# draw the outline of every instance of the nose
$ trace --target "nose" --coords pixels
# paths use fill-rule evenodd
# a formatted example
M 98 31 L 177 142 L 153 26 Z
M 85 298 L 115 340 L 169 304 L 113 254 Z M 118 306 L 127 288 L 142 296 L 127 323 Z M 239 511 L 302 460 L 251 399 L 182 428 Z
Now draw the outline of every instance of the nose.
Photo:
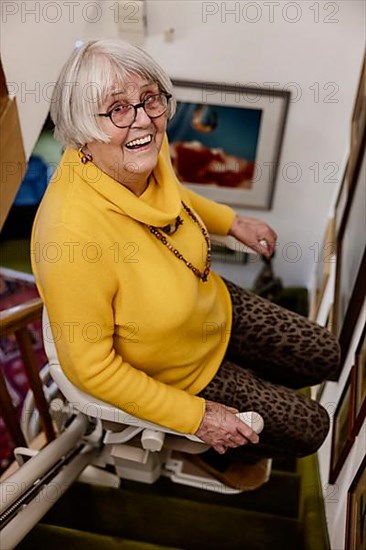
M 150 125 L 151 124 L 151 120 L 150 118 L 145 111 L 143 107 L 144 106 L 139 106 L 136 110 L 136 115 L 133 125 L 132 123 L 132 127 L 136 126 L 141 127 L 145 127 Z

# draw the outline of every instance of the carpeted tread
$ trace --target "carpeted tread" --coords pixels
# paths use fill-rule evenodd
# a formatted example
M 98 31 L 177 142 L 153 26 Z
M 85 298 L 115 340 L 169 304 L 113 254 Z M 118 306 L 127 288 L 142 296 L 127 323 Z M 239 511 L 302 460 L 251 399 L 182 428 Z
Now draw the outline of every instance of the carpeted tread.
M 232 508 L 238 508 L 244 510 L 249 510 L 262 513 L 273 514 L 285 517 L 297 518 L 299 511 L 300 483 L 300 475 L 288 472 L 281 472 L 272 470 L 270 480 L 264 485 L 255 491 L 245 492 L 232 495 L 216 492 L 208 491 L 175 483 L 166 478 L 161 477 L 158 481 L 151 485 L 125 480 L 122 483 L 121 491 L 126 489 L 136 493 L 179 498 L 207 504 L 215 504 Z
M 43 549 L 62 550 L 68 549 L 77 550 L 183 550 L 176 547 L 158 545 L 142 542 L 138 540 L 129 540 L 111 536 L 95 534 L 68 528 L 51 525 L 38 524 L 17 547 L 17 550 L 38 550 Z
M 300 550 L 301 532 L 300 525 L 295 519 L 243 510 L 231 507 L 185 500 L 167 496 L 139 494 L 129 490 L 120 490 L 75 483 L 45 517 L 43 522 L 96 533 L 159 544 L 182 547 L 186 550 L 208 550 L 230 548 L 230 550 L 267 550 L 271 548 L 285 548 L 289 550 Z
M 274 459 L 273 460 L 272 467 L 272 471 L 282 471 L 296 473 L 297 471 L 297 459 L 295 458 L 276 458 Z

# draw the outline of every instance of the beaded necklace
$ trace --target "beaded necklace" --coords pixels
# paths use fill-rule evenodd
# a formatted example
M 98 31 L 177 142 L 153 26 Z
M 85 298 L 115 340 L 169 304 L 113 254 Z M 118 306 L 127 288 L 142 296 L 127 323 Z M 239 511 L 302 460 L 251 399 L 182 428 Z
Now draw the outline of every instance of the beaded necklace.
M 208 279 L 208 276 L 210 272 L 211 262 L 211 245 L 208 232 L 204 226 L 200 222 L 191 209 L 182 201 L 182 205 L 184 209 L 191 218 L 200 228 L 203 236 L 206 242 L 207 249 L 206 262 L 203 272 L 202 272 L 184 257 L 168 240 L 157 227 L 150 225 L 147 226 L 150 232 L 180 260 L 184 262 L 187 267 L 201 280 L 205 283 Z

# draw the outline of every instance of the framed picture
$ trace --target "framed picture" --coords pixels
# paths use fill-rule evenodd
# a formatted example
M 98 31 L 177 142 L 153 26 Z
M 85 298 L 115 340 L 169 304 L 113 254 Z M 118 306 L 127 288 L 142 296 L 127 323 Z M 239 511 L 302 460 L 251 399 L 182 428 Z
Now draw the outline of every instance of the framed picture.
M 366 196 L 366 158 L 364 150 L 361 156 L 362 160 L 358 171 L 355 175 L 356 179 L 353 192 L 349 198 L 341 224 L 337 240 L 335 293 L 334 298 L 334 315 L 333 332 L 339 339 L 342 352 L 342 360 L 345 360 L 352 335 L 366 292 L 366 234 L 365 230 L 366 218 L 365 212 Z
M 334 306 L 332 303 L 329 308 L 328 315 L 326 321 L 325 326 L 331 333 L 333 329 L 334 317 Z
M 334 484 L 350 450 L 354 441 L 352 430 L 354 422 L 355 404 L 355 367 L 352 367 L 351 371 L 344 388 L 341 397 L 334 414 L 332 432 L 331 460 L 329 478 L 329 483 Z
M 362 462 L 354 478 L 348 491 L 347 498 L 346 535 L 345 546 L 345 550 L 366 550 L 366 456 Z
M 357 347 L 355 359 L 355 367 L 356 371 L 355 378 L 355 383 L 356 387 L 355 392 L 355 420 L 353 430 L 353 436 L 356 437 L 360 430 L 366 415 L 366 327 L 365 325 L 360 340 Z
M 269 210 L 271 207 L 290 97 L 290 92 L 234 85 L 180 81 L 173 81 L 177 100 L 177 110 L 167 129 L 171 150 L 172 163 L 179 179 L 195 191 L 216 201 L 232 205 Z
M 352 116 L 351 129 L 351 148 L 349 162 L 349 172 L 350 180 L 353 180 L 353 174 L 359 153 L 360 148 L 365 134 L 366 126 L 366 56 L 365 54 L 363 61 L 359 83 Z
M 331 264 L 336 262 L 335 254 L 336 246 L 334 231 L 334 218 L 328 220 L 325 235 L 315 257 L 317 263 L 316 267 L 315 298 L 315 305 L 313 314 L 315 319 L 319 311 L 329 278 L 330 274 Z
M 347 163 L 344 173 L 341 185 L 338 194 L 335 207 L 334 216 L 334 235 L 336 239 L 339 234 L 342 219 L 344 218 L 345 209 L 347 204 L 347 200 L 349 195 L 350 189 L 350 185 L 348 179 L 348 165 Z
M 331 304 L 329 308 L 327 318 L 324 326 L 331 332 L 332 332 L 333 317 L 334 309 L 333 304 Z M 316 401 L 320 402 L 321 399 L 324 392 L 325 386 L 326 388 L 327 381 L 323 381 L 323 382 L 319 384 L 316 388 L 315 399 Z

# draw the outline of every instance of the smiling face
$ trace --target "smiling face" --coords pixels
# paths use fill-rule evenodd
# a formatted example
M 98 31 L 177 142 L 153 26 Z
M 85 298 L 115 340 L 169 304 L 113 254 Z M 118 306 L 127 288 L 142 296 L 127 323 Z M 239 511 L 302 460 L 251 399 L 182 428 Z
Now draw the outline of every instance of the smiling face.
M 135 120 L 129 128 L 117 128 L 108 117 L 100 117 L 100 124 L 102 128 L 111 138 L 108 144 L 94 141 L 87 144 L 83 151 L 89 151 L 92 155 L 94 164 L 104 172 L 139 196 L 145 190 L 148 178 L 156 165 L 166 129 L 168 111 L 160 117 L 152 119 L 147 115 L 143 108 L 138 108 Z M 131 75 L 124 83 L 115 85 L 99 110 L 99 113 L 106 113 L 115 108 L 128 104 L 138 104 L 148 97 L 160 92 L 157 84 L 137 75 Z

